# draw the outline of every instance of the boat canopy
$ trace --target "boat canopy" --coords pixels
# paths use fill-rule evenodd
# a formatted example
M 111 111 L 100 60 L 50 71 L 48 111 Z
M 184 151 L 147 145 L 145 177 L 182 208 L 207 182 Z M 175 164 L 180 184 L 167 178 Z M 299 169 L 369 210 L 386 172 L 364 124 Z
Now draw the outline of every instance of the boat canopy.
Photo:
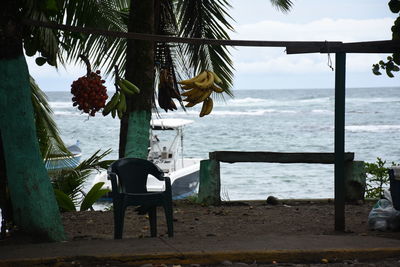
M 172 130 L 177 129 L 185 125 L 193 123 L 193 120 L 181 119 L 174 119 L 170 118 L 172 119 L 159 119 L 151 120 L 151 126 L 153 130 Z

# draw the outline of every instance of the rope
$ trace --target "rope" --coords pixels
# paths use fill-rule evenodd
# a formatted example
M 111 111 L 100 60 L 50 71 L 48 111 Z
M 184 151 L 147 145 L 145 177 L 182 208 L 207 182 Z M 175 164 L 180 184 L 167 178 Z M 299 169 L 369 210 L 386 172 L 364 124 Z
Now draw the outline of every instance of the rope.
M 327 52 L 327 58 L 328 56 L 327 64 L 329 68 L 333 71 L 334 71 L 332 60 L 330 55 L 330 51 L 329 44 L 325 39 L 325 44 Z

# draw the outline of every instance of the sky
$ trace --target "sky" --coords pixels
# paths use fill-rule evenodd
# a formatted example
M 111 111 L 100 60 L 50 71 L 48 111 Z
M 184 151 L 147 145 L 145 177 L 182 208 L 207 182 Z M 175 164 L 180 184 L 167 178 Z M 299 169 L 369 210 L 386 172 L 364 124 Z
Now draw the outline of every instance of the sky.
M 287 13 L 283 13 L 272 6 L 269 0 L 230 0 L 232 7 L 228 12 L 234 20 L 232 24 L 236 32 L 230 33 L 231 39 L 240 40 L 297 41 L 337 41 L 350 42 L 384 40 L 391 39 L 391 27 L 397 16 L 389 11 L 386 0 L 293 0 L 294 5 L 292 10 Z M 327 63 L 331 60 L 334 68 L 335 55 L 317 54 L 286 55 L 284 48 L 248 47 L 236 47 L 230 49 L 234 64 L 234 90 L 249 89 L 287 89 L 334 88 L 334 72 Z M 371 67 L 381 59 L 385 59 L 389 54 L 346 54 L 346 84 L 347 88 L 374 87 L 400 87 L 400 73 L 394 78 L 390 78 L 385 75 L 377 76 L 372 74 Z M 69 90 L 72 81 L 85 74 L 85 67 L 69 65 L 65 69 L 61 66 L 57 72 L 53 67 L 46 65 L 39 68 L 34 62 L 34 58 L 28 58 L 28 65 L 31 73 L 41 88 L 45 91 L 64 91 Z

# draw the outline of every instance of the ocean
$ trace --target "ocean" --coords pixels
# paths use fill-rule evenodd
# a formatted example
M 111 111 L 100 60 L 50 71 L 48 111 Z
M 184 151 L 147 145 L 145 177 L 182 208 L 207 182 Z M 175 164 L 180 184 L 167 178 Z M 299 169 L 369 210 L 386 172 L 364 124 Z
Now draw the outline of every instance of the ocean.
M 184 153 L 185 157 L 208 158 L 208 152 L 221 150 L 242 151 L 301 152 L 334 152 L 334 89 L 291 89 L 289 90 L 234 90 L 235 98 L 215 99 L 212 114 L 199 118 L 200 107 L 189 108 L 186 112 L 182 110 L 166 113 L 161 109 L 158 114 L 163 118 L 180 118 L 194 120 L 193 124 L 184 127 Z M 222 200 L 261 200 L 271 196 L 282 198 L 334 198 L 334 166 L 330 164 L 319 164 L 221 163 L 221 176 Z M 389 163 L 394 162 L 400 163 L 400 88 L 353 88 L 346 91 L 346 152 L 355 152 L 355 160 L 375 162 L 378 156 Z M 82 159 L 86 159 L 98 150 L 104 151 L 109 148 L 113 151 L 106 159 L 118 159 L 119 121 L 110 116 L 104 117 L 100 114 L 90 118 L 72 106 L 70 92 L 46 92 L 62 137 L 66 144 L 75 144 L 78 139 L 83 153 Z

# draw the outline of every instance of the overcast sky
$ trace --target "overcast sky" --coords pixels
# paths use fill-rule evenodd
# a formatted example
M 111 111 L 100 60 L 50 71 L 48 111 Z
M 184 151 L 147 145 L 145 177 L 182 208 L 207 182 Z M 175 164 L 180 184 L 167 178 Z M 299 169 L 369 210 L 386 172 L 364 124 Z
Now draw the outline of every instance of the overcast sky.
M 387 5 L 388 0 L 293 0 L 294 6 L 291 12 L 284 14 L 272 7 L 269 0 L 231 0 L 232 8 L 229 12 L 235 20 L 232 23 L 236 31 L 231 34 L 231 39 L 266 40 L 277 41 L 341 41 L 346 42 L 384 40 L 391 39 L 391 28 L 396 15 L 391 13 Z M 231 50 L 235 69 L 234 89 L 273 89 L 306 88 L 334 88 L 334 73 L 328 65 L 328 55 L 320 54 L 286 55 L 284 48 L 263 48 L 237 47 Z M 346 83 L 347 87 L 365 87 L 400 86 L 400 73 L 394 78 L 389 78 L 385 75 L 376 76 L 371 73 L 371 65 L 386 58 L 388 54 L 347 54 L 347 68 Z M 59 91 L 68 90 L 72 81 L 85 73 L 85 68 L 69 66 L 65 70 L 61 67 L 58 72 L 49 66 L 37 67 L 32 58 L 28 58 L 28 63 L 31 73 L 44 91 Z M 331 54 L 331 58 L 334 66 L 335 55 Z

